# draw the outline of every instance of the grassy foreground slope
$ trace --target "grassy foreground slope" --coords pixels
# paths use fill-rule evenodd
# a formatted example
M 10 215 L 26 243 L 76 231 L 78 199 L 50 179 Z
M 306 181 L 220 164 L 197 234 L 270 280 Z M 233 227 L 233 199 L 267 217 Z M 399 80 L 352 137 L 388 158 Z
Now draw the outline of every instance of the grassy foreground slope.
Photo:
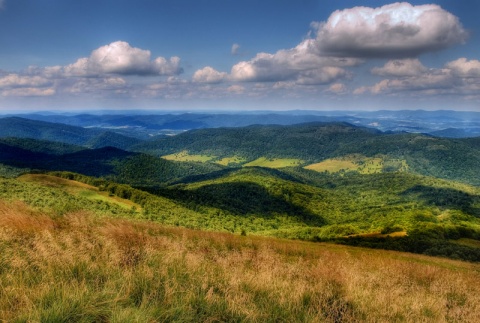
M 239 321 L 258 322 L 391 322 L 395 321 L 426 322 L 480 322 L 480 266 L 474 264 L 416 255 L 332 245 L 227 234 L 166 227 L 153 223 L 105 217 L 99 218 L 86 211 L 73 211 L 60 216 L 36 211 L 20 202 L 8 203 L 0 200 L 0 316 L 4 321 L 81 322 L 152 322 L 179 321 L 186 322 Z

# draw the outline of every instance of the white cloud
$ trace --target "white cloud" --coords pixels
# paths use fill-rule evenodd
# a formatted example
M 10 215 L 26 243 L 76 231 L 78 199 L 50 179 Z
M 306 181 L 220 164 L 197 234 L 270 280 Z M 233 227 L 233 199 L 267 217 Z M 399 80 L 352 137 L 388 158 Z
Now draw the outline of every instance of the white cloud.
M 1 95 L 5 97 L 10 96 L 20 97 L 41 96 L 51 96 L 55 94 L 56 92 L 54 88 L 40 88 L 29 87 L 25 88 L 17 88 L 5 90 L 1 92 Z
M 368 92 L 374 94 L 391 93 L 395 93 L 409 91 L 413 92 L 417 91 L 445 89 L 454 88 L 456 81 L 447 70 L 439 70 L 437 71 L 417 76 L 407 77 L 396 79 L 386 79 L 381 81 L 370 87 L 361 87 L 355 90 L 354 94 L 360 94 Z
M 440 50 L 465 41 L 468 35 L 456 16 L 444 10 L 440 6 L 432 4 L 415 6 L 405 2 L 389 4 L 379 8 L 357 7 L 349 9 L 335 11 L 326 22 L 317 24 L 317 45 L 320 51 L 327 55 L 343 57 L 376 57 L 387 58 L 391 57 L 406 58 L 412 58 L 424 53 Z
M 329 84 L 352 75 L 344 68 L 360 64 L 364 58 L 411 58 L 388 62 L 384 67 L 371 70 L 376 75 L 405 76 L 416 75 L 427 71 L 415 57 L 420 54 L 439 50 L 465 41 L 468 35 L 457 18 L 437 5 L 427 5 L 413 6 L 408 3 L 395 3 L 378 8 L 358 7 L 334 12 L 325 23 L 315 23 L 316 37 L 312 39 L 306 39 L 294 48 L 280 50 L 275 53 L 258 53 L 252 60 L 236 63 L 231 70 L 231 79 L 237 81 L 270 82 L 293 81 L 300 85 Z
M 434 95 L 445 94 L 471 96 L 477 94 L 480 89 L 480 61 L 476 60 L 468 60 L 464 57 L 459 59 L 446 63 L 444 67 L 439 69 L 427 68 L 415 59 L 410 60 L 392 61 L 387 62 L 383 67 L 371 69 L 373 73 L 378 75 L 395 77 L 391 79 L 385 79 L 371 86 L 363 86 L 356 89 L 353 94 L 363 94 L 368 93 L 376 95 L 383 94 L 397 94 L 401 92 L 414 95 L 418 93 L 425 95 Z
M 227 88 L 227 92 L 238 94 L 242 94 L 245 90 L 245 87 L 244 87 L 240 85 L 232 85 Z
M 347 92 L 347 89 L 345 85 L 341 83 L 334 83 L 329 87 L 327 91 L 330 92 L 337 94 L 341 94 Z
M 377 75 L 384 76 L 395 76 L 399 77 L 406 76 L 413 76 L 418 75 L 424 73 L 428 70 L 418 59 L 404 59 L 402 60 L 391 60 L 386 63 L 383 67 L 376 67 L 372 69 L 372 73 Z
M 460 58 L 456 60 L 451 62 L 450 62 L 445 65 L 445 67 L 449 69 L 456 75 L 464 77 L 480 77 L 480 61 L 478 60 L 468 60 L 465 58 Z
M 463 80 L 452 73 L 451 69 L 445 68 L 440 69 L 428 69 L 426 72 L 408 76 L 396 75 L 396 78 L 390 79 L 385 79 L 371 86 L 363 86 L 356 89 L 353 93 L 358 95 L 368 93 L 376 95 L 385 94 L 397 94 L 402 92 L 407 94 L 416 95 L 417 93 L 421 93 L 425 95 L 436 95 L 441 93 L 458 94 L 462 93 L 466 87 L 467 83 Z
M 151 51 L 132 47 L 127 42 L 117 41 L 94 50 L 88 58 L 80 58 L 74 63 L 64 67 L 65 74 L 69 76 L 93 76 L 105 74 L 134 75 L 174 75 L 179 74 L 183 71 L 180 65 L 180 58 L 176 57 L 172 57 L 168 60 L 162 57 L 158 57 L 151 61 Z
M 357 59 L 328 57 L 323 57 L 319 56 L 313 40 L 309 39 L 304 41 L 294 48 L 286 50 L 280 50 L 274 54 L 264 53 L 259 53 L 251 61 L 243 61 L 238 63 L 232 67 L 231 74 L 232 79 L 238 81 L 274 82 L 292 80 L 297 80 L 301 83 L 309 84 L 318 83 L 325 83 L 346 75 L 346 72 L 341 72 L 338 67 L 353 66 L 361 62 Z
M 91 95 L 93 93 L 107 93 L 121 89 L 127 88 L 127 83 L 123 78 L 119 77 L 105 77 L 103 78 L 77 78 L 70 80 L 72 84 L 62 84 L 60 87 L 63 92 L 74 94 L 87 94 Z
M 192 78 L 194 82 L 203 83 L 219 83 L 223 81 L 227 76 L 227 73 L 218 71 L 209 66 L 207 66 L 202 69 L 198 70 L 194 73 L 193 78 Z
M 40 76 L 25 76 L 17 74 L 9 74 L 0 78 L 0 88 L 6 88 L 29 87 L 42 87 L 46 86 L 51 85 L 52 82 L 48 79 Z
M 300 73 L 296 83 L 302 85 L 308 85 L 327 84 L 339 79 L 346 77 L 349 73 L 344 69 L 337 67 L 328 66 L 324 67 L 318 69 L 310 70 Z
M 234 43 L 231 48 L 231 54 L 233 55 L 237 55 L 239 54 L 240 46 L 239 44 L 235 43 Z
M 4 9 L 5 7 L 5 0 L 0 0 L 0 10 Z

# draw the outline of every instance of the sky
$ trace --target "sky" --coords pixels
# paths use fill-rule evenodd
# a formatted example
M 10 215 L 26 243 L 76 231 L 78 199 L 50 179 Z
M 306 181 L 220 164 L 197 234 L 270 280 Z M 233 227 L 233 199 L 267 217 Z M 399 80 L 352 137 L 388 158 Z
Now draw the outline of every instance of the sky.
M 89 0 L 76 1 L 54 0 L 0 0 L 0 112 L 57 110 L 67 111 L 115 109 L 194 110 L 360 110 L 405 109 L 480 111 L 480 1 L 455 0 L 396 2 L 383 1 L 271 0 Z

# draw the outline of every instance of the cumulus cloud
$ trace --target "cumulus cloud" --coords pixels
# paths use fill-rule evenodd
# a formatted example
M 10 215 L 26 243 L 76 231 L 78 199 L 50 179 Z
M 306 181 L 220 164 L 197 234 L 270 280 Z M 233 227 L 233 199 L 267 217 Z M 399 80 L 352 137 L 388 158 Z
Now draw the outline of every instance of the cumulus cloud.
M 357 59 L 345 58 L 325 57 L 319 56 L 313 40 L 307 39 L 294 48 L 286 50 L 280 50 L 274 54 L 264 53 L 259 53 L 252 60 L 239 62 L 231 68 L 231 76 L 233 80 L 239 81 L 274 82 L 292 80 L 298 80 L 300 84 L 312 84 L 325 83 L 346 75 L 347 73 L 340 67 L 353 66 L 361 62 Z
M 69 65 L 63 66 L 53 66 L 41 67 L 31 66 L 20 73 L 8 73 L 0 70 L 0 92 L 2 96 L 39 96 L 67 94 L 82 95 L 108 96 L 114 94 L 130 95 L 134 97 L 140 93 L 138 89 L 147 87 L 144 81 L 130 84 L 136 78 L 129 78 L 127 83 L 127 77 L 131 75 L 142 76 L 147 75 L 168 76 L 168 83 L 179 83 L 184 81 L 176 78 L 182 71 L 179 57 L 174 57 L 167 59 L 162 57 L 152 58 L 150 51 L 130 46 L 127 42 L 118 41 L 94 50 L 89 57 L 84 57 Z M 204 81 L 211 81 L 212 77 L 208 78 L 204 75 Z
M 424 53 L 437 51 L 465 41 L 469 35 L 456 17 L 435 4 L 414 6 L 408 3 L 394 3 L 377 8 L 359 7 L 335 11 L 326 22 L 316 24 L 317 30 L 316 40 L 319 50 L 326 55 L 343 57 L 412 58 Z
M 126 88 L 127 83 L 123 78 L 119 77 L 107 77 L 103 78 L 82 78 L 74 79 L 73 84 L 64 85 L 63 90 L 64 92 L 72 94 L 98 93 L 101 92 L 114 92 L 120 89 Z
M 240 46 L 239 44 L 235 43 L 234 43 L 231 48 L 231 54 L 233 55 L 237 55 L 239 54 Z
M 341 83 L 334 83 L 329 87 L 327 91 L 330 92 L 337 94 L 341 94 L 347 92 L 347 89 L 345 85 Z
M 374 74 L 385 76 L 411 76 L 426 72 L 426 69 L 415 57 L 423 53 L 437 51 L 465 41 L 468 35 L 457 18 L 437 5 L 424 5 L 414 6 L 408 3 L 395 3 L 378 8 L 358 7 L 334 12 L 326 22 L 313 24 L 316 33 L 315 37 L 304 40 L 294 48 L 280 50 L 275 53 L 259 53 L 249 61 L 242 61 L 234 65 L 231 70 L 231 78 L 236 81 L 273 82 L 293 81 L 300 85 L 329 84 L 352 75 L 344 68 L 358 65 L 368 58 L 398 58 L 389 62 L 383 67 L 372 70 Z
M 16 74 L 8 74 L 0 78 L 0 88 L 8 88 L 31 87 L 43 87 L 51 85 L 52 82 L 48 79 L 40 76 L 27 76 Z
M 135 75 L 176 75 L 182 73 L 182 69 L 180 66 L 180 58 L 176 57 L 172 57 L 168 60 L 163 57 L 158 57 L 152 60 L 150 51 L 132 47 L 127 42 L 117 41 L 94 50 L 88 58 L 80 58 L 74 63 L 64 67 L 65 74 L 71 76 L 92 76 L 104 74 Z
M 378 75 L 387 76 L 392 78 L 382 80 L 371 86 L 363 86 L 356 89 L 353 94 L 363 94 L 367 93 L 376 95 L 383 94 L 397 94 L 401 92 L 407 92 L 411 94 L 420 93 L 427 95 L 449 94 L 462 95 L 477 95 L 480 88 L 480 61 L 476 60 L 468 60 L 464 57 L 459 59 L 446 63 L 443 68 L 426 68 L 417 59 L 411 60 L 389 61 L 382 67 L 372 69 L 373 73 Z M 414 72 L 416 68 L 419 72 Z
M 242 94 L 245 90 L 245 87 L 244 87 L 240 85 L 232 85 L 227 88 L 227 92 L 238 94 Z
M 480 77 L 480 61 L 478 60 L 468 60 L 465 58 L 460 58 L 456 60 L 451 62 L 450 62 L 445 65 L 445 67 L 449 69 L 456 75 L 464 77 Z
M 20 97 L 41 96 L 51 96 L 55 94 L 56 93 L 54 88 L 38 88 L 29 87 L 25 88 L 17 88 L 5 90 L 1 92 L 1 95 L 5 97 L 10 96 Z
M 399 77 L 406 76 L 413 76 L 418 75 L 424 73 L 428 70 L 418 59 L 404 59 L 402 60 L 391 60 L 386 63 L 383 67 L 376 67 L 372 69 L 372 73 L 377 75 L 384 76 L 395 76 Z
M 207 66 L 202 69 L 198 70 L 194 73 L 193 78 L 192 78 L 194 82 L 203 83 L 219 83 L 223 81 L 227 76 L 227 73 L 218 71 L 209 66 Z
M 455 81 L 449 73 L 432 73 L 430 74 L 426 74 L 419 77 L 411 77 L 400 79 L 387 79 L 383 80 L 369 88 L 364 88 L 373 94 L 390 93 L 408 91 L 417 91 L 437 89 L 446 89 L 451 88 L 455 85 Z
M 296 83 L 302 85 L 311 85 L 328 84 L 338 79 L 346 77 L 349 73 L 345 69 L 337 67 L 328 66 L 324 67 L 318 69 L 310 70 L 300 73 Z

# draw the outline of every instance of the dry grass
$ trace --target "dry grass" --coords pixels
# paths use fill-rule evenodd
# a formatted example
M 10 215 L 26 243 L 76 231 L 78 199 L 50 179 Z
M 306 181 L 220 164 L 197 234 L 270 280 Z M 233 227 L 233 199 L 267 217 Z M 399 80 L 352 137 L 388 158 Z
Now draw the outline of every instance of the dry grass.
M 0 202 L 0 321 L 126 322 L 183 321 L 207 322 L 230 321 L 268 322 L 480 322 L 480 265 L 410 254 L 248 236 L 243 237 L 226 234 L 165 227 L 151 223 L 112 219 L 99 219 L 81 211 L 54 219 L 35 212 L 20 203 L 11 205 Z
M 302 165 L 303 161 L 299 159 L 277 158 L 268 159 L 264 157 L 259 158 L 243 165 L 245 167 L 249 167 L 256 166 L 270 168 L 279 168 L 292 167 Z
M 70 194 L 76 196 L 81 196 L 94 201 L 98 200 L 117 205 L 125 209 L 132 209 L 133 206 L 137 211 L 141 211 L 142 207 L 138 204 L 126 199 L 111 195 L 107 192 L 100 191 L 97 187 L 80 182 L 44 174 L 28 174 L 18 177 L 19 181 L 37 183 L 47 187 L 61 188 L 61 189 Z
M 185 150 L 180 152 L 168 155 L 165 155 L 161 157 L 165 159 L 173 161 L 194 162 L 207 162 L 211 160 L 216 158 L 216 156 L 199 155 L 191 154 L 190 155 L 188 151 Z

